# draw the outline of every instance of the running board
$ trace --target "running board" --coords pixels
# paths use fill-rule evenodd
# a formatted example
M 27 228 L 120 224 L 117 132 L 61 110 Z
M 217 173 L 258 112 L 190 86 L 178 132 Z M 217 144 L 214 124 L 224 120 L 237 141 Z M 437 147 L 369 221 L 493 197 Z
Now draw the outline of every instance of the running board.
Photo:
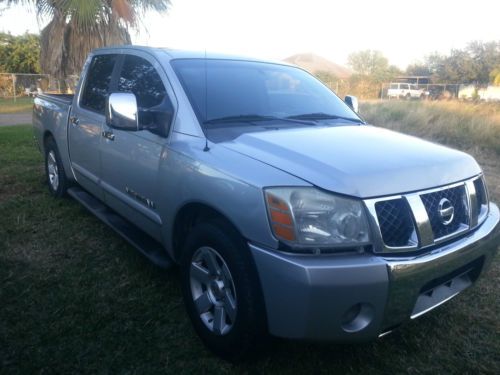
M 147 234 L 120 216 L 99 200 L 79 187 L 71 187 L 66 191 L 70 196 L 80 203 L 98 218 L 112 228 L 116 232 L 156 265 L 162 268 L 169 268 L 173 266 L 173 262 L 166 252 L 162 245 Z

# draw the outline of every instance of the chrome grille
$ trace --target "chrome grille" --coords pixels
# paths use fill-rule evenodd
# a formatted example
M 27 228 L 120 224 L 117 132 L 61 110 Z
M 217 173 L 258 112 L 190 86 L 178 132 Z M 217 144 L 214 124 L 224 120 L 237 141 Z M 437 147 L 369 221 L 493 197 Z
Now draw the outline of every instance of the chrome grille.
M 405 200 L 401 198 L 377 202 L 375 206 L 380 225 L 381 234 L 384 241 L 388 246 L 397 247 L 406 246 L 411 243 L 412 236 L 415 230 L 411 215 L 410 208 Z
M 465 185 L 461 185 L 452 188 L 440 190 L 425 194 L 420 195 L 428 215 L 435 239 L 438 239 L 447 236 L 460 230 L 467 229 L 469 224 L 468 202 Z M 439 203 L 446 198 L 453 207 L 454 211 L 451 222 L 445 225 L 439 214 Z
M 469 180 L 440 188 L 388 197 L 365 200 L 372 224 L 375 226 L 375 231 L 380 241 L 380 245 L 374 244 L 375 251 L 389 253 L 414 251 L 437 244 L 460 235 L 472 229 L 483 222 L 487 215 L 488 209 L 488 201 L 487 192 L 482 177 L 476 177 Z

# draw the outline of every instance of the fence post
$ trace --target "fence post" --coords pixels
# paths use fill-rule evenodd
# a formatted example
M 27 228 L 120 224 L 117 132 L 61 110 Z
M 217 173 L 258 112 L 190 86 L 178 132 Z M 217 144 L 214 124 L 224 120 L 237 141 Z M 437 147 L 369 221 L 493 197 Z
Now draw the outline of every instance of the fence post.
M 14 102 L 16 102 L 16 76 L 13 74 L 11 74 L 13 89 Z

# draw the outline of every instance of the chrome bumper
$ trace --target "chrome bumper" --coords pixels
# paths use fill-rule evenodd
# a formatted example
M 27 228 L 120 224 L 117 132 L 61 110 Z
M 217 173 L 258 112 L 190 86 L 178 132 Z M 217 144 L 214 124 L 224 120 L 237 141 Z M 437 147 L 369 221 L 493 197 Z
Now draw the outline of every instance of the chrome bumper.
M 434 251 L 423 256 L 408 259 L 386 258 L 388 269 L 390 287 L 383 326 L 384 330 L 392 327 L 409 317 L 415 318 L 446 301 L 468 286 L 465 277 L 463 286 L 456 285 L 454 290 L 450 284 L 448 293 L 443 289 L 441 299 L 438 295 L 434 303 L 427 307 L 418 305 L 419 300 L 425 299 L 429 292 L 454 280 L 460 283 L 460 277 L 466 274 L 472 282 L 489 266 L 500 243 L 499 219 L 500 215 L 498 207 L 490 202 L 490 209 L 489 216 L 480 228 L 459 240 L 440 247 Z M 438 281 L 444 277 L 443 282 Z M 448 274 L 448 280 L 444 280 Z M 419 307 L 425 309 L 420 311 Z
M 260 279 L 266 306 L 269 330 L 271 334 L 282 337 L 319 340 L 362 341 L 373 339 L 410 318 L 419 316 L 446 301 L 472 284 L 491 262 L 500 242 L 500 213 L 497 205 L 491 204 L 488 217 L 480 227 L 466 236 L 421 255 L 412 257 L 384 257 L 371 254 L 333 255 L 314 256 L 285 254 L 250 245 Z

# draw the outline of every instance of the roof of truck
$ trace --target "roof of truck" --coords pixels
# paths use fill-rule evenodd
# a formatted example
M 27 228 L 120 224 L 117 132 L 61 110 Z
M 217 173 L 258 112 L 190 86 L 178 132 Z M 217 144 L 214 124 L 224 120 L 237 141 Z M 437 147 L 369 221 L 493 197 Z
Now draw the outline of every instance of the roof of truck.
M 163 57 L 168 56 L 169 59 L 192 58 L 200 58 L 237 60 L 268 62 L 295 66 L 295 65 L 282 61 L 277 61 L 262 59 L 246 56 L 226 54 L 206 51 L 193 51 L 174 49 L 145 46 L 135 45 L 122 45 L 120 46 L 115 46 L 99 48 L 93 50 L 92 53 L 104 53 L 119 50 L 136 50 L 150 53 L 154 55 L 163 55 Z

